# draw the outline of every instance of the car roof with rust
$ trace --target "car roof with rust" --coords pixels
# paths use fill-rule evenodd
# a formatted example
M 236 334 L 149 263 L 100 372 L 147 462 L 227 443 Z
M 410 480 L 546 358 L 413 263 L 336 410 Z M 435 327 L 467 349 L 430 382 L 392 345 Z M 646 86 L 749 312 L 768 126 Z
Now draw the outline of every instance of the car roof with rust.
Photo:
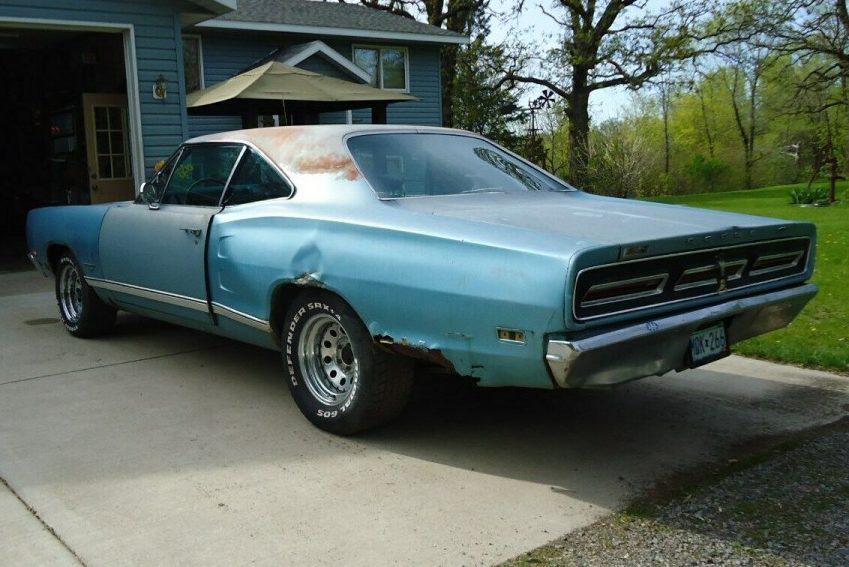
M 186 144 L 217 142 L 247 143 L 258 149 L 270 159 L 275 162 L 288 174 L 300 174 L 333 173 L 352 181 L 358 179 L 360 174 L 344 143 L 345 136 L 352 134 L 391 132 L 445 133 L 475 135 L 469 132 L 448 128 L 393 125 L 309 125 L 307 126 L 293 126 L 258 128 L 217 133 L 198 137 L 188 140 Z
M 341 124 L 343 125 L 311 125 L 256 128 L 227 131 L 195 137 L 188 140 L 184 143 L 220 142 L 224 141 L 257 143 L 256 141 L 264 141 L 270 138 L 288 139 L 290 135 L 302 136 L 337 137 L 341 140 L 347 135 L 353 133 L 380 132 L 393 131 L 443 133 L 454 133 L 473 134 L 463 130 L 432 126 L 404 125 Z

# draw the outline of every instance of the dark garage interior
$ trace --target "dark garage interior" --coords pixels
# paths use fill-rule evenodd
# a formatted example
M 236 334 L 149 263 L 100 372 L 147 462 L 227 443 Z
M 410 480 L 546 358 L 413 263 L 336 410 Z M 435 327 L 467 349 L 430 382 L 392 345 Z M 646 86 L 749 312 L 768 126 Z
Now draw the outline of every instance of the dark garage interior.
M 0 31 L 0 63 L 4 76 L 3 86 L 0 90 L 0 168 L 3 172 L 0 181 L 3 204 L 0 214 L 0 271 L 27 268 L 24 231 L 27 211 L 36 207 L 69 204 L 86 204 L 92 202 L 92 188 L 97 172 L 91 170 L 92 156 L 87 152 L 96 138 L 95 167 L 110 177 L 131 177 L 127 132 L 126 107 L 90 109 L 90 116 L 96 116 L 97 125 L 87 124 L 84 97 L 87 93 L 106 93 L 126 99 L 127 90 L 122 37 L 117 33 L 52 30 L 2 27 Z

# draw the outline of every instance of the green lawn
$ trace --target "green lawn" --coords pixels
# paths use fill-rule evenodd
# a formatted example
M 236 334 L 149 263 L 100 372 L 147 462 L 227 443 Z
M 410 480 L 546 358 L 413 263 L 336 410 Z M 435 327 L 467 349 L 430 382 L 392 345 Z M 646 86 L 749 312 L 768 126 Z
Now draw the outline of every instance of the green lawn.
M 656 201 L 795 220 L 813 221 L 817 226 L 818 236 L 815 270 L 812 281 L 820 286 L 820 292 L 793 323 L 785 329 L 755 338 L 735 346 L 735 350 L 741 354 L 777 361 L 849 373 L 849 189 L 849 183 L 838 184 L 838 204 L 830 207 L 802 207 L 790 205 L 788 196 L 791 189 L 802 185 L 777 186 L 747 191 L 659 197 Z

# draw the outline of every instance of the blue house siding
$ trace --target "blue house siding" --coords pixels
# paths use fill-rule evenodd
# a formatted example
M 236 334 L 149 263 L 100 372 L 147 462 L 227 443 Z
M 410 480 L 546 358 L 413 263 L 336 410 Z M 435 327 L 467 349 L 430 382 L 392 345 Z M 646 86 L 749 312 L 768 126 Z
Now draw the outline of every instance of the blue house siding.
M 206 87 L 225 80 L 276 49 L 320 39 L 346 57 L 352 59 L 354 44 L 405 46 L 409 49 L 410 94 L 419 97 L 419 101 L 390 104 L 388 110 L 388 121 L 393 124 L 438 125 L 442 124 L 441 105 L 439 46 L 433 46 L 353 40 L 341 40 L 337 38 L 283 34 L 208 31 L 200 29 L 190 32 L 201 34 L 204 64 L 204 80 Z M 204 117 L 188 116 L 189 135 L 194 136 L 240 128 L 242 123 L 239 117 Z M 300 66 L 305 69 L 340 78 L 349 78 L 338 67 L 316 55 L 304 61 Z M 345 123 L 345 113 L 336 112 L 322 114 L 321 123 Z M 371 123 L 370 109 L 353 111 L 354 122 Z
M 46 19 L 133 25 L 136 50 L 142 137 L 146 172 L 150 174 L 155 162 L 170 155 L 188 133 L 184 110 L 184 95 L 181 91 L 183 83 L 177 66 L 182 47 L 179 41 L 179 24 L 177 13 L 184 5 L 163 0 L 140 2 L 129 0 L 76 0 L 72 3 L 53 0 L 21 0 L 0 3 L 0 17 Z M 152 98 L 153 83 L 161 74 L 168 82 L 169 92 L 166 101 L 157 101 Z

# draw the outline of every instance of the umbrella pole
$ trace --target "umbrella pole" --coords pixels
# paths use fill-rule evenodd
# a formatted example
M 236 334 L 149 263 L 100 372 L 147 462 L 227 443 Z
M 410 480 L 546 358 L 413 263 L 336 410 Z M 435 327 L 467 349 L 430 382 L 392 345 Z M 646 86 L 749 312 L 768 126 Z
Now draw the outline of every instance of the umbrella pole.
M 372 124 L 387 124 L 387 103 L 383 103 L 379 104 L 372 105 Z
M 258 128 L 258 115 L 255 109 L 245 109 L 242 113 L 241 117 L 242 119 L 242 128 L 245 129 Z

